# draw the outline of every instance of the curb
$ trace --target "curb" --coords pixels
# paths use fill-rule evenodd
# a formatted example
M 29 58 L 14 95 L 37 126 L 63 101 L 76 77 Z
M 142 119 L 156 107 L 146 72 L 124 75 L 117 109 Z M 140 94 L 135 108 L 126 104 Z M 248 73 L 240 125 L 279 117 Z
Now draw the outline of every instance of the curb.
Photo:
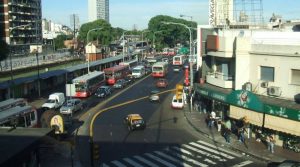
M 186 109 L 184 109 L 183 112 L 184 112 L 184 116 L 189 124 L 190 124 L 192 128 L 196 130 L 198 132 L 202 134 L 206 137 L 212 140 L 214 140 L 214 142 L 220 144 L 218 145 L 222 145 L 226 146 L 224 144 L 218 141 L 215 141 L 209 134 L 202 131 L 198 128 L 190 121 L 186 115 Z M 237 148 L 230 146 L 232 147 L 226 147 L 228 148 L 235 151 L 243 154 L 248 155 L 252 157 L 256 157 L 255 158 L 265 162 L 270 162 L 271 159 L 262 157 L 260 156 L 258 156 L 252 153 L 246 152 Z

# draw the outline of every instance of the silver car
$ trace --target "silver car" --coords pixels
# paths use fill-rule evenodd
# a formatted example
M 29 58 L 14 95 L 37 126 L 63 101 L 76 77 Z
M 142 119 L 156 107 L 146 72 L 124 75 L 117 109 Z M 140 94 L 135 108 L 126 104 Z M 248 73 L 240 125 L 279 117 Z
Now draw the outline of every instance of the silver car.
M 60 109 L 60 113 L 63 114 L 69 115 L 69 114 L 73 115 L 76 111 L 82 110 L 84 107 L 82 101 L 79 99 L 70 99 L 69 101 L 68 99 Z
M 160 102 L 160 98 L 158 94 L 159 92 L 159 90 L 153 90 L 150 92 L 149 101 L 152 102 L 156 102 L 154 101 L 159 102 Z

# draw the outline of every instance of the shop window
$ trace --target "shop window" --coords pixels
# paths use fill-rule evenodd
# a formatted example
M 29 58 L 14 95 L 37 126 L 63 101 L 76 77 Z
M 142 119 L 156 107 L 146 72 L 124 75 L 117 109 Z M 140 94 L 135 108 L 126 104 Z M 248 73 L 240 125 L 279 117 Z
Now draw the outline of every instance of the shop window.
M 300 70 L 298 69 L 292 69 L 291 72 L 291 84 L 300 85 Z
M 275 82 L 274 81 L 274 67 L 261 66 L 260 69 L 260 80 L 265 81 Z

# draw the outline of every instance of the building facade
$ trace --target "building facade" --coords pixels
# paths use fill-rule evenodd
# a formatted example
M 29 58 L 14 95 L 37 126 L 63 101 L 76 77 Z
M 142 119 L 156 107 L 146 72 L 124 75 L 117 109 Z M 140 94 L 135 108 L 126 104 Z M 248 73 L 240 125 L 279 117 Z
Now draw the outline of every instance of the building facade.
M 288 139 L 293 138 L 300 139 L 300 106 L 299 102 L 300 90 L 300 58 L 299 54 L 300 50 L 300 32 L 292 32 L 272 30 L 229 29 L 207 28 L 202 28 L 199 26 L 197 32 L 203 34 L 197 36 L 201 38 L 202 44 L 201 59 L 200 77 L 202 82 L 196 83 L 194 88 L 197 95 L 199 95 L 202 102 L 206 104 L 205 108 L 209 111 L 215 110 L 223 119 L 231 119 L 234 123 L 246 117 L 250 121 L 251 136 L 260 131 L 266 134 L 273 133 L 278 139 L 276 144 L 281 145 Z
M 12 56 L 16 56 L 21 55 L 25 53 L 28 53 L 30 49 L 30 45 L 39 43 L 42 39 L 42 34 L 41 27 L 42 23 L 41 18 L 42 13 L 41 10 L 41 0 L 27 0 L 26 2 L 22 0 L 2 0 L 0 3 L 0 35 L 1 39 L 5 40 L 10 46 L 12 51 L 13 51 Z
M 100 19 L 102 19 L 108 22 L 109 22 L 109 0 L 88 0 L 88 21 L 91 22 Z

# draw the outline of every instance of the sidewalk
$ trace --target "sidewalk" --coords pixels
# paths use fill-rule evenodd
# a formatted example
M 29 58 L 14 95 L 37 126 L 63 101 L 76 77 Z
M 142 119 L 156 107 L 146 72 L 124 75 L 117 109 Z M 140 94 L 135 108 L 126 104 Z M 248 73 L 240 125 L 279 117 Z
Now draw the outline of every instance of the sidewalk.
M 269 162 L 280 162 L 287 159 L 299 161 L 300 157 L 300 154 L 289 150 L 283 149 L 282 147 L 278 146 L 274 146 L 274 150 L 275 152 L 273 154 L 267 150 L 267 146 L 264 143 L 255 141 L 255 138 L 246 139 L 246 145 L 243 143 L 239 142 L 237 137 L 233 133 L 231 136 L 231 143 L 227 144 L 224 137 L 222 136 L 220 132 L 218 132 L 216 127 L 209 128 L 206 123 L 205 120 L 207 116 L 207 115 L 201 112 L 195 111 L 190 111 L 189 107 L 185 106 L 184 110 L 184 114 L 188 122 L 195 130 L 211 139 L 213 139 L 217 144 L 225 147 L 229 147 L 229 148 L 242 153 L 243 155 L 247 155 L 252 156 L 261 160 Z

